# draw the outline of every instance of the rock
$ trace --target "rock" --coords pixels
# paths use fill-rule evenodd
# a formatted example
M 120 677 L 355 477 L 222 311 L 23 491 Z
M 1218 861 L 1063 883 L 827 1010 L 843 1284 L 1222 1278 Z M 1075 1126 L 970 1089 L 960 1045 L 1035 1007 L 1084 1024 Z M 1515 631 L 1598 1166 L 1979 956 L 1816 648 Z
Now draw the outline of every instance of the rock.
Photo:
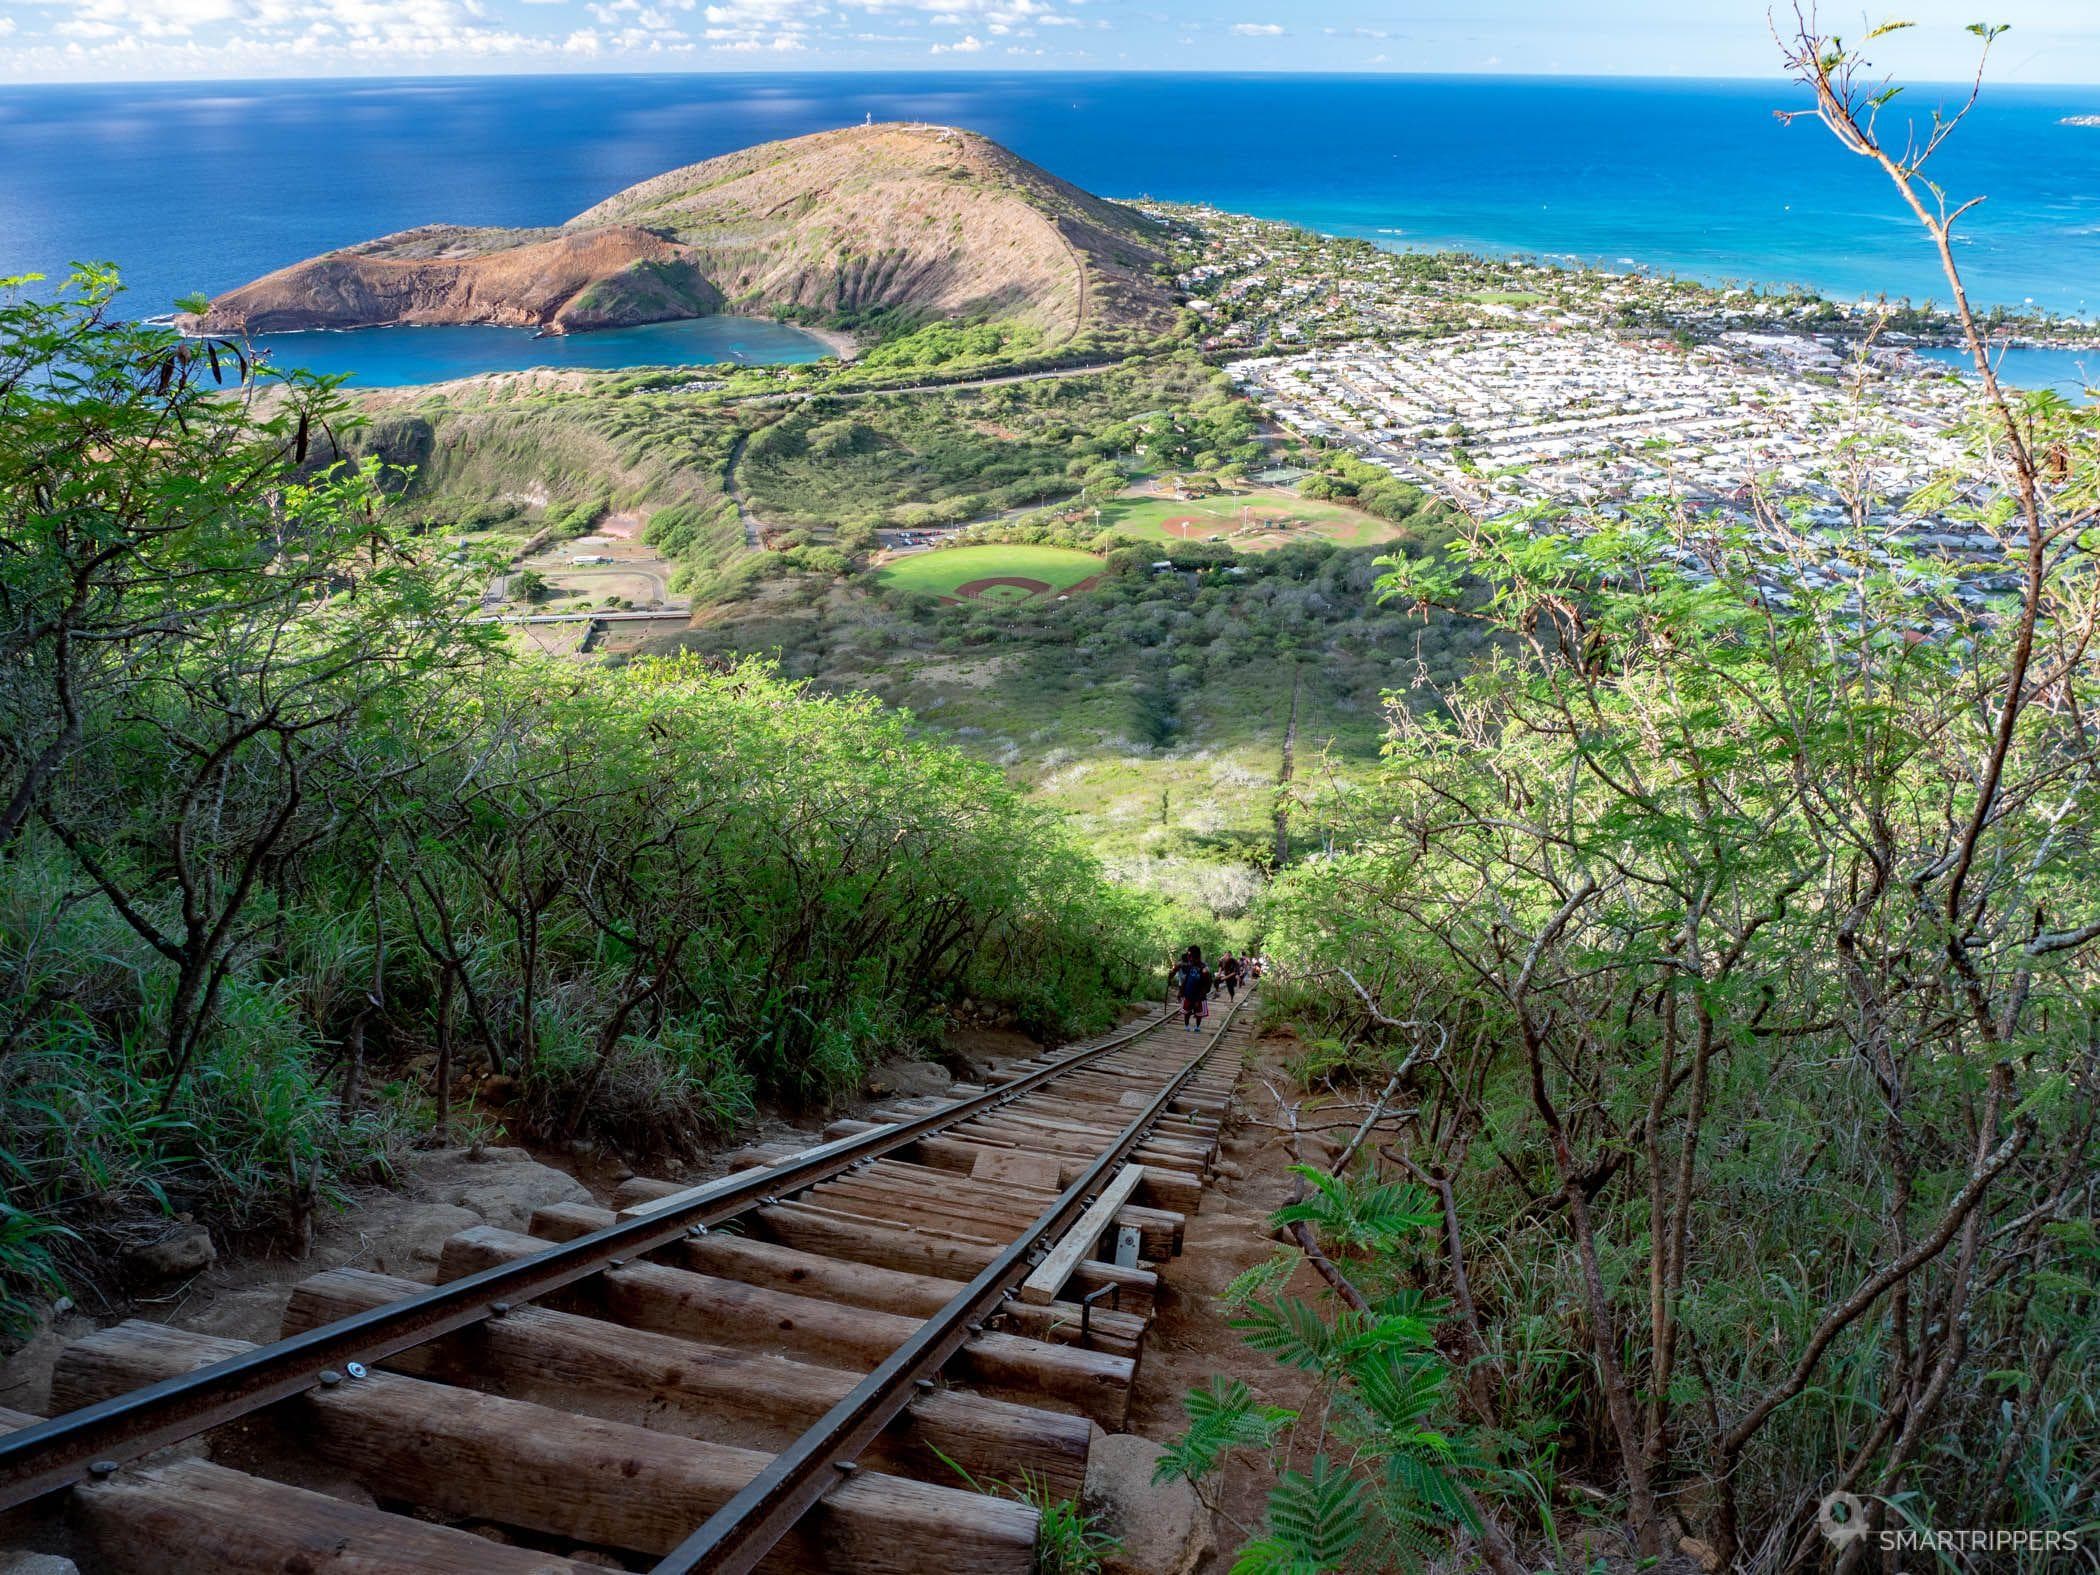
M 454 1234 L 483 1223 L 481 1214 L 449 1203 L 408 1205 L 379 1220 L 372 1221 L 363 1233 L 365 1241 L 363 1253 L 353 1256 L 352 1265 L 380 1273 L 412 1278 L 427 1278 L 439 1259 L 443 1242 Z
M 875 1083 L 883 1086 L 881 1092 L 893 1092 L 910 1097 L 946 1097 L 954 1078 L 948 1070 L 936 1062 L 896 1058 L 883 1064 L 876 1075 Z
M 158 1240 L 129 1248 L 124 1254 L 124 1264 L 131 1277 L 138 1281 L 151 1284 L 192 1276 L 211 1266 L 218 1256 L 208 1230 L 199 1224 L 176 1225 Z
M 495 1168 L 494 1174 L 456 1186 L 443 1195 L 445 1201 L 478 1214 L 489 1225 L 512 1231 L 526 1231 L 533 1213 L 540 1207 L 556 1203 L 593 1201 L 587 1188 L 564 1172 L 528 1160 L 521 1163 L 507 1163 Z
M 222 1291 L 202 1306 L 184 1315 L 184 1326 L 199 1333 L 248 1341 L 257 1344 L 268 1344 L 281 1336 L 284 1311 L 289 1298 L 289 1285 L 267 1284 Z
M 0 1575 L 79 1575 L 78 1568 L 72 1560 L 56 1554 L 20 1551 L 0 1549 Z
M 1215 1548 L 1211 1519 L 1188 1482 L 1154 1485 L 1153 1471 L 1164 1450 L 1153 1441 L 1131 1434 L 1096 1435 L 1088 1459 L 1084 1495 L 1084 1507 L 1101 1518 L 1103 1529 L 1121 1540 L 1121 1547 L 1104 1561 L 1105 1575 L 1189 1575 Z

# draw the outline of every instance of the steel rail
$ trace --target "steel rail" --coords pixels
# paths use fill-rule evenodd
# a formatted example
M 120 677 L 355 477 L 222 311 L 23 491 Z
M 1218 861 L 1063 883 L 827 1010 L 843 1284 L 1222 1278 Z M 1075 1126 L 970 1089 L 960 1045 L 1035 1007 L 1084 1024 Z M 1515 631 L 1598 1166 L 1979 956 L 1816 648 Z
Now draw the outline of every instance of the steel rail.
M 757 1170 L 740 1172 L 595 1232 L 151 1385 L 0 1436 L 0 1511 L 9 1510 L 321 1385 L 322 1381 L 490 1319 L 605 1270 L 613 1260 L 638 1257 L 981 1115 L 1099 1059 L 1167 1022 L 1164 1013 L 1136 1027 L 909 1122 L 890 1123 Z
M 991 1263 L 854 1388 L 654 1568 L 651 1575 L 747 1575 L 810 1508 L 859 1467 L 856 1459 L 894 1420 L 1006 1298 L 1036 1260 L 1039 1243 L 1071 1227 L 1222 1040 L 1240 1003 L 1235 1001 L 1208 1040 L 1078 1178 Z

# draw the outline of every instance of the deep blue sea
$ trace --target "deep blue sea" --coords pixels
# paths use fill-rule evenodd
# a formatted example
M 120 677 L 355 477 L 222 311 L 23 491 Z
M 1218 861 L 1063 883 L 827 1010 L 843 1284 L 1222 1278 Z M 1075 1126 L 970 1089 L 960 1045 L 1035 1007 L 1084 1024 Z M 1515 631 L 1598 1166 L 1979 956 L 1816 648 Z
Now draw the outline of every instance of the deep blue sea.
M 1394 244 L 1530 253 L 1726 279 L 1807 283 L 1844 298 L 1880 292 L 1946 300 L 1931 248 L 1877 173 L 1810 122 L 1782 128 L 1771 113 L 1798 100 L 1785 82 L 1503 78 L 984 74 L 587 76 L 0 87 L 0 273 L 61 272 L 72 258 L 113 259 L 125 269 L 140 316 L 165 311 L 181 293 L 217 292 L 315 252 L 424 222 L 554 224 L 642 177 L 745 145 L 864 119 L 913 118 L 970 126 L 1096 192 L 1195 200 Z M 1976 300 L 2100 313 L 2100 128 L 2060 125 L 2065 116 L 2100 112 L 2100 89 L 1993 87 L 1936 168 L 1950 193 L 1990 197 L 1967 221 L 1961 255 Z M 1922 114 L 1942 91 L 1916 87 L 1899 102 Z

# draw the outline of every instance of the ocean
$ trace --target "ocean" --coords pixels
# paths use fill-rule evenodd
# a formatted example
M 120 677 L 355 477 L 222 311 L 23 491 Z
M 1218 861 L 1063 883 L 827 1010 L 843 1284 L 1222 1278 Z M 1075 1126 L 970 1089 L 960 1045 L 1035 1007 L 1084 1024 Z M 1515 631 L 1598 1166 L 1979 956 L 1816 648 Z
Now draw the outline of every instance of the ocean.
M 166 311 L 180 294 L 217 292 L 319 251 L 425 222 L 556 224 L 632 181 L 737 147 L 864 119 L 921 119 L 973 127 L 1081 186 L 1106 194 L 1199 201 L 1390 244 L 1529 254 L 1729 280 L 1810 284 L 1843 299 L 1877 293 L 1946 300 L 1931 248 L 1878 174 L 1811 122 L 1782 128 L 1771 111 L 1800 101 L 1784 82 L 1599 79 L 983 74 L 581 76 L 0 87 L 0 274 L 61 273 L 73 258 L 113 260 L 124 269 L 139 316 Z M 1965 224 L 1960 254 L 1976 301 L 2100 313 L 2100 128 L 2061 124 L 2065 117 L 2100 112 L 2100 89 L 1991 87 L 1935 171 L 1950 193 L 1990 198 Z M 1897 103 L 1918 115 L 1949 90 L 1914 89 Z

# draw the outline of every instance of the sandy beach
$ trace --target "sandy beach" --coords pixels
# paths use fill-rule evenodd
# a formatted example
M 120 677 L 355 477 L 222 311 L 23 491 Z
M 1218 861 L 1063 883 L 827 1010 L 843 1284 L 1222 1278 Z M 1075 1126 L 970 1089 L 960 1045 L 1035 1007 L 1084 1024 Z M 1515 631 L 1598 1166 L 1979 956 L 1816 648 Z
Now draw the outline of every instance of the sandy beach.
M 796 325 L 831 348 L 841 362 L 849 363 L 856 359 L 862 347 L 851 333 L 839 329 Z

